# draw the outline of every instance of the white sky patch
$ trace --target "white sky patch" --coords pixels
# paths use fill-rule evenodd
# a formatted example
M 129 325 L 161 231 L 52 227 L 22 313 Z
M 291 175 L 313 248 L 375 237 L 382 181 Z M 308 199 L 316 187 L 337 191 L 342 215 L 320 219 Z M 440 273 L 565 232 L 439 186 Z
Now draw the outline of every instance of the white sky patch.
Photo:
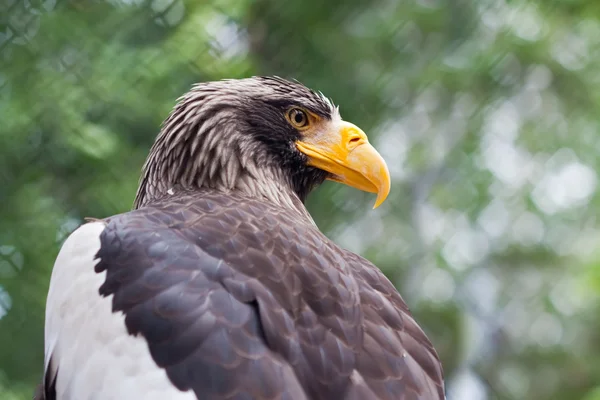
M 580 289 L 581 281 L 575 277 L 567 277 L 557 282 L 549 293 L 549 298 L 555 308 L 563 315 L 569 317 L 581 311 L 586 305 L 586 296 Z
M 21 270 L 23 266 L 24 262 L 23 254 L 18 251 L 14 246 L 6 245 L 2 245 L 0 248 L 0 278 L 11 278 L 16 276 L 17 272 Z
M 515 188 L 520 188 L 527 183 L 534 166 L 531 162 L 532 158 L 530 154 L 524 149 L 515 146 L 512 142 L 495 138 L 482 142 L 482 146 L 486 146 L 482 150 L 482 158 L 484 166 L 498 179 L 508 186 Z
M 110 0 L 110 4 L 111 3 L 119 5 L 141 5 L 147 0 Z
M 533 341 L 542 346 L 550 346 L 558 344 L 562 338 L 563 332 L 562 324 L 556 316 L 549 313 L 542 313 L 532 322 L 530 329 L 530 336 Z
M 595 260 L 598 256 L 598 243 L 600 243 L 600 231 L 592 227 L 581 229 L 578 235 L 573 239 L 571 248 L 572 250 L 572 254 L 581 260 L 584 260 L 588 262 Z
M 494 238 L 498 238 L 505 234 L 511 221 L 511 215 L 509 209 L 501 199 L 493 199 L 483 210 L 480 214 L 477 220 L 478 225 L 484 230 L 489 237 Z
M 513 398 L 524 398 L 529 387 L 529 376 L 523 368 L 517 365 L 510 365 L 501 367 L 499 374 L 499 378 L 505 388 L 509 390 Z
M 424 203 L 419 205 L 416 211 L 416 216 L 420 229 L 421 235 L 422 235 L 421 239 L 429 246 L 433 245 L 435 241 L 442 238 L 444 231 L 446 220 L 445 214 L 440 209 L 433 205 L 428 203 Z
M 520 4 L 511 10 L 509 19 L 508 20 L 508 24 L 515 35 L 524 40 L 533 42 L 541 39 L 544 32 L 543 20 L 536 5 L 522 5 Z
M 500 181 L 513 190 L 521 188 L 530 181 L 536 170 L 536 161 L 530 152 L 516 144 L 522 124 L 521 108 L 525 111 L 535 114 L 541 110 L 541 100 L 536 90 L 529 90 L 522 93 L 513 100 L 507 100 L 496 107 L 488 110 L 482 129 L 483 137 L 480 144 L 481 164 L 487 169 Z M 518 107 L 517 103 L 529 103 L 527 107 Z
M 216 46 L 220 56 L 225 59 L 246 55 L 249 49 L 249 45 L 240 27 L 235 23 L 222 14 L 216 13 L 214 16 L 204 27 L 206 31 L 213 39 L 213 44 Z
M 503 1 L 496 1 L 491 4 L 488 2 L 481 2 L 478 13 L 481 22 L 483 26 L 495 33 L 501 30 L 505 25 L 509 19 L 510 9 L 508 5 Z
M 516 342 L 522 342 L 527 335 L 527 331 L 531 324 L 531 316 L 534 311 L 531 307 L 527 307 L 521 299 L 513 298 L 510 302 L 503 307 L 501 314 L 502 325 L 511 338 Z
M 512 225 L 511 232 L 512 240 L 516 243 L 527 246 L 539 244 L 543 239 L 545 232 L 545 227 L 543 222 L 536 214 L 529 212 L 525 212 L 516 219 Z
M 553 214 L 586 204 L 594 193 L 597 185 L 597 176 L 595 171 L 590 167 L 578 161 L 573 160 L 555 169 L 551 169 L 547 171 L 536 185 L 532 193 L 533 200 L 542 211 L 547 214 Z
M 536 65 L 529 70 L 525 83 L 525 88 L 532 90 L 537 90 L 539 91 L 547 89 L 550 85 L 552 83 L 553 77 L 552 71 L 545 65 Z
M 471 298 L 477 299 L 478 308 L 486 315 L 490 315 L 497 310 L 498 302 L 498 298 L 501 293 L 502 287 L 497 277 L 488 270 L 484 269 L 475 269 L 469 276 L 466 281 L 465 289 L 467 290 Z
M 487 400 L 488 398 L 486 386 L 474 372 L 470 370 L 464 370 L 460 372 L 457 372 L 453 379 L 449 382 L 448 393 L 448 399 L 458 399 L 481 400 Z
M 376 136 L 373 145 L 385 160 L 391 175 L 394 180 L 401 180 L 406 178 L 408 174 L 405 163 L 412 144 L 408 135 L 402 122 L 390 122 L 382 127 L 382 133 Z
M 0 319 L 1 319 L 7 314 L 9 310 L 12 306 L 12 300 L 9 294 L 5 291 L 3 287 L 0 286 Z
M 493 108 L 488 111 L 482 130 L 488 136 L 490 136 L 507 141 L 513 141 L 517 138 L 521 124 L 521 118 L 518 109 L 512 101 L 505 101 L 496 108 Z
M 442 255 L 448 264 L 454 269 L 458 271 L 464 270 L 485 258 L 489 254 L 490 248 L 488 237 L 482 232 L 471 227 L 463 215 L 457 220 L 455 220 L 453 225 L 448 223 L 447 227 L 452 229 L 453 233 L 442 249 Z
M 550 50 L 552 57 L 564 67 L 570 70 L 579 70 L 586 66 L 589 60 L 589 50 L 587 40 L 588 39 L 572 32 L 563 32 L 561 33 L 557 33 Z
M 438 268 L 433 268 L 423 281 L 421 289 L 422 295 L 431 301 L 442 304 L 445 304 L 453 298 L 455 290 L 455 285 L 453 277 L 448 271 Z
M 182 0 L 153 0 L 151 4 L 152 10 L 160 17 L 155 20 L 159 25 L 165 24 L 169 26 L 174 26 L 181 22 L 185 14 L 185 6 Z

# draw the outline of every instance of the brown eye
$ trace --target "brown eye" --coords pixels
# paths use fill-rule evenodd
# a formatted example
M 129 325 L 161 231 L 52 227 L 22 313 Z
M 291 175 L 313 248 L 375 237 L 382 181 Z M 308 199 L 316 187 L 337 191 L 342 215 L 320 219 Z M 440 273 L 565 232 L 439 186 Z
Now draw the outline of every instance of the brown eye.
M 296 108 L 292 108 L 288 113 L 288 118 L 291 123 L 297 128 L 302 128 L 307 126 L 309 122 L 308 117 L 308 115 L 303 110 Z

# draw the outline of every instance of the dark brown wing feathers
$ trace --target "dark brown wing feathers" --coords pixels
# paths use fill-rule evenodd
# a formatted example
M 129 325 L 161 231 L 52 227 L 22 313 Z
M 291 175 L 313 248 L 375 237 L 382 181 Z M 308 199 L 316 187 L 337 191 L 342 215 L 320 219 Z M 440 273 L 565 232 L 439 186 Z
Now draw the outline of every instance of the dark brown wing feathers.
M 130 335 L 144 335 L 155 363 L 164 368 L 174 385 L 183 390 L 192 389 L 199 399 L 443 399 L 441 366 L 433 347 L 410 315 L 401 297 L 380 271 L 367 261 L 336 246 L 302 218 L 256 200 L 207 192 L 172 195 L 150 206 L 111 218 L 102 236 L 97 272 L 107 271 L 106 280 L 100 291 L 103 296 L 113 295 L 113 310 L 126 314 L 126 324 Z

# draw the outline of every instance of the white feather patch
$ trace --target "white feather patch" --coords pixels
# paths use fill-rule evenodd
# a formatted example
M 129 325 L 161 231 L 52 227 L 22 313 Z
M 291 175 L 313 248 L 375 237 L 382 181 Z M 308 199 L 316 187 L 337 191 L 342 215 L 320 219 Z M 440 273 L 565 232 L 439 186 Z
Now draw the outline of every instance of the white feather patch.
M 45 370 L 52 376 L 58 374 L 56 382 L 57 398 L 63 400 L 88 400 L 147 399 L 192 400 L 197 398 L 192 391 L 182 392 L 175 388 L 169 380 L 164 369 L 159 368 L 153 360 L 144 337 L 135 337 L 127 334 L 123 313 L 112 313 L 112 297 L 101 297 L 98 290 L 105 280 L 106 272 L 96 273 L 93 268 L 100 260 L 93 260 L 100 247 L 100 235 L 106 226 L 101 221 L 83 225 L 66 240 L 58 255 L 52 274 L 46 309 L 45 340 Z

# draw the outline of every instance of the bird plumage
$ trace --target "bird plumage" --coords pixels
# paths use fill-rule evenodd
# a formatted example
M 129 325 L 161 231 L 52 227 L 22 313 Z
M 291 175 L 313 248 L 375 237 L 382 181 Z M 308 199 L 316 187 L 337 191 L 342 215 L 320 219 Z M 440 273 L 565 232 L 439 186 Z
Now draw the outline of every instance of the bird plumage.
M 175 184 L 185 189 L 202 187 L 247 193 L 274 201 L 282 201 L 289 205 L 298 199 L 303 202 L 310 191 L 325 180 L 326 175 L 323 171 L 306 166 L 306 158 L 300 153 L 291 151 L 290 146 L 293 140 L 299 138 L 299 133 L 289 125 L 283 116 L 281 110 L 294 104 L 300 104 L 308 110 L 326 119 L 340 119 L 339 112 L 328 99 L 300 84 L 273 77 L 258 77 L 246 79 L 209 82 L 196 85 L 180 99 L 170 116 L 166 119 L 145 163 L 135 202 L 136 208 L 145 204 L 155 196 L 163 194 Z
M 327 119 L 338 118 L 337 110 L 326 99 L 296 83 L 275 79 L 255 78 L 238 86 L 235 80 L 194 90 L 205 94 L 188 104 L 192 95 L 185 97 L 166 122 L 146 164 L 134 211 L 83 225 L 68 238 L 56 259 L 47 302 L 45 384 L 45 399 L 115 399 L 119 398 L 220 399 L 443 399 L 442 371 L 436 352 L 390 281 L 369 261 L 337 246 L 320 232 L 303 206 L 304 192 L 323 181 L 327 172 L 306 165 L 306 157 L 287 145 L 303 136 L 280 119 L 268 125 L 279 109 L 298 103 Z M 214 96 L 215 113 L 200 113 L 208 92 Z M 231 162 L 228 157 L 236 158 L 236 172 L 227 171 Z M 211 162 L 219 163 L 213 172 L 198 172 L 209 167 Z M 192 179 L 187 178 L 188 170 L 197 171 Z M 221 93 L 232 100 L 218 99 Z

